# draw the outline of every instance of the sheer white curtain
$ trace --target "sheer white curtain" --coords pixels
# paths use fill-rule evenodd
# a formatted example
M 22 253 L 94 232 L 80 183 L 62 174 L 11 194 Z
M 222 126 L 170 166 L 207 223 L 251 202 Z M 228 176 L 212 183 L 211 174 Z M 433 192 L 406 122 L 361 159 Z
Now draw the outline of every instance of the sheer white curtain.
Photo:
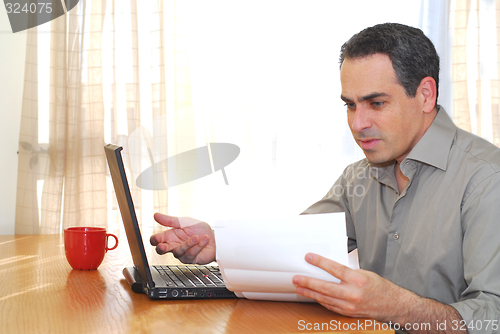
M 500 8 L 500 1 L 494 0 L 452 0 L 450 8 L 450 33 L 453 43 L 452 75 L 454 92 L 453 93 L 453 113 L 455 117 L 455 123 L 460 127 L 484 138 L 498 146 L 500 145 L 500 117 L 499 102 L 500 88 L 499 81 L 500 69 L 499 64 L 500 26 L 499 18 Z
M 66 15 L 29 31 L 26 59 L 25 81 L 20 136 L 18 184 L 16 207 L 16 234 L 59 233 L 67 226 L 103 226 L 114 230 L 119 226 L 116 205 L 107 171 L 103 148 L 106 141 L 126 146 L 129 134 L 143 124 L 151 123 L 152 119 L 166 113 L 166 84 L 177 87 L 172 103 L 181 103 L 185 89 L 179 83 L 184 76 L 179 74 L 174 80 L 165 80 L 165 59 L 167 52 L 173 60 L 182 58 L 174 42 L 177 37 L 168 38 L 164 35 L 176 36 L 175 1 L 153 2 L 138 6 L 137 1 L 83 0 Z M 144 193 L 133 186 L 133 194 L 139 214 L 151 217 L 153 210 L 167 211 L 167 192 Z M 148 205 L 143 206 L 144 196 Z
M 150 1 L 86 0 L 68 14 L 30 32 L 28 49 L 20 149 L 16 233 L 60 233 L 63 227 L 74 225 L 97 225 L 116 230 L 121 226 L 102 148 L 107 141 L 123 145 L 129 181 L 145 234 L 155 226 L 151 216 L 155 210 L 173 215 L 191 216 L 211 222 L 222 217 L 283 214 L 296 215 L 325 194 L 348 163 L 364 157 L 352 139 L 346 123 L 345 107 L 341 101 L 338 61 L 340 47 L 350 36 L 364 28 L 381 22 L 398 22 L 416 26 L 434 27 L 439 23 L 425 19 L 429 11 L 424 2 L 391 0 L 342 2 L 334 1 Z M 143 190 L 136 186 L 135 179 L 148 165 L 141 151 L 148 139 L 155 143 L 153 155 L 166 158 L 215 142 L 236 144 L 241 150 L 239 157 L 225 168 L 228 185 L 220 171 L 194 181 L 163 190 Z

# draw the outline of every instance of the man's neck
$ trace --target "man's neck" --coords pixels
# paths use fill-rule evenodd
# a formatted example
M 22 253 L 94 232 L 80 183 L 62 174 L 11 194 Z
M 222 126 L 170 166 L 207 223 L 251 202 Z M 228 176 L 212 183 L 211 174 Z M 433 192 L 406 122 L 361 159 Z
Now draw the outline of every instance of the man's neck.
M 406 155 L 396 159 L 396 163 L 394 171 L 398 186 L 398 190 L 400 195 L 405 188 L 409 180 L 402 172 L 399 166 L 406 156 Z M 430 113 L 425 115 L 426 117 L 425 124 L 422 132 L 418 137 L 418 139 L 413 146 L 412 149 L 425 134 L 426 132 L 432 124 L 437 115 L 438 111 L 437 104 Z
M 401 163 L 397 162 L 394 169 L 394 172 L 396 179 L 398 187 L 399 194 L 401 194 L 405 188 L 409 180 L 402 172 L 400 168 L 400 164 Z

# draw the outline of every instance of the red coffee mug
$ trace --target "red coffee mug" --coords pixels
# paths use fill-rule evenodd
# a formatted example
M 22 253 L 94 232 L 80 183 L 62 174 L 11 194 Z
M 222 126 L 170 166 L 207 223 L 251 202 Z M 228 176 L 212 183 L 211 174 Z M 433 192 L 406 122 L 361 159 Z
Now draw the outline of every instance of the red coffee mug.
M 118 239 L 114 234 L 106 233 L 106 228 L 86 227 L 72 227 L 64 230 L 65 251 L 67 260 L 73 269 L 82 270 L 90 270 L 97 269 L 103 260 L 106 252 L 115 249 L 118 245 Z M 111 235 L 115 240 L 115 245 L 109 249 L 108 245 L 108 240 Z

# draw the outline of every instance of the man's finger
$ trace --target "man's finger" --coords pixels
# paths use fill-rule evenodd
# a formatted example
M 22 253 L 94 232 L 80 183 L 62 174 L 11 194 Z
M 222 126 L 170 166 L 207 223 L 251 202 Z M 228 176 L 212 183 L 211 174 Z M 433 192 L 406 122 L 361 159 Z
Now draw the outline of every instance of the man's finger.
M 161 237 L 160 235 L 158 239 L 156 234 L 150 237 L 150 243 L 152 246 L 156 246 L 160 243 L 159 239 L 161 239 Z
M 182 256 L 178 257 L 177 258 L 183 262 L 186 263 L 198 263 L 195 260 L 198 255 L 209 242 L 209 237 L 205 235 L 200 240 L 199 238 L 199 242 L 187 250 L 186 250 Z
M 170 241 L 177 239 L 176 235 L 175 234 L 172 230 L 168 230 L 152 235 L 150 238 L 150 243 L 152 246 L 156 246 L 163 243 L 167 243 Z
M 156 246 L 156 252 L 161 255 L 165 254 L 169 252 L 172 252 L 176 258 L 183 256 L 184 252 L 199 242 L 199 236 L 194 236 L 184 242 L 176 247 L 169 244 L 165 242 L 158 242 L 154 239 L 155 235 L 150 238 L 152 246 Z
M 180 226 L 179 219 L 178 217 L 170 216 L 159 213 L 155 213 L 154 216 L 155 221 L 156 221 L 160 224 L 166 227 L 181 228 Z
M 314 253 L 308 253 L 305 257 L 306 261 L 311 264 L 324 270 L 340 280 L 345 282 L 349 282 L 349 276 L 353 270 L 346 266 L 339 264 L 339 263 Z
M 161 243 L 157 245 L 155 249 L 158 254 L 161 255 L 168 253 L 169 250 L 167 244 Z
M 175 257 L 179 259 L 179 258 L 183 257 L 186 252 L 187 251 L 194 246 L 199 243 L 200 239 L 199 235 L 195 235 L 188 239 L 184 242 L 176 247 L 172 249 L 172 252 Z
M 328 282 L 315 278 L 299 275 L 293 276 L 293 284 L 297 286 L 298 289 L 304 288 L 305 290 L 309 290 L 309 292 L 315 292 L 321 295 L 329 296 L 334 298 L 341 299 L 346 299 L 346 293 L 345 287 L 338 283 Z M 311 299 L 312 297 L 307 296 Z
M 341 306 L 347 304 L 344 300 L 325 295 L 313 290 L 303 287 L 298 287 L 297 290 L 297 294 L 301 295 L 308 298 L 316 300 L 319 303 L 323 305 L 328 305 L 331 307 L 335 307 L 339 309 L 343 307 Z

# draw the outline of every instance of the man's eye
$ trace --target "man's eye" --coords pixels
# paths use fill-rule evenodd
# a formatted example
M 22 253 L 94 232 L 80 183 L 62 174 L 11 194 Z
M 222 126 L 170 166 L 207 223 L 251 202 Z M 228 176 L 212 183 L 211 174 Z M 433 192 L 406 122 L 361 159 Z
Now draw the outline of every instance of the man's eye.
M 356 106 L 355 103 L 345 103 L 345 105 L 348 109 L 353 110 L 351 109 L 355 109 Z
M 373 102 L 371 103 L 374 108 L 379 108 L 383 106 L 384 104 L 384 102 Z

